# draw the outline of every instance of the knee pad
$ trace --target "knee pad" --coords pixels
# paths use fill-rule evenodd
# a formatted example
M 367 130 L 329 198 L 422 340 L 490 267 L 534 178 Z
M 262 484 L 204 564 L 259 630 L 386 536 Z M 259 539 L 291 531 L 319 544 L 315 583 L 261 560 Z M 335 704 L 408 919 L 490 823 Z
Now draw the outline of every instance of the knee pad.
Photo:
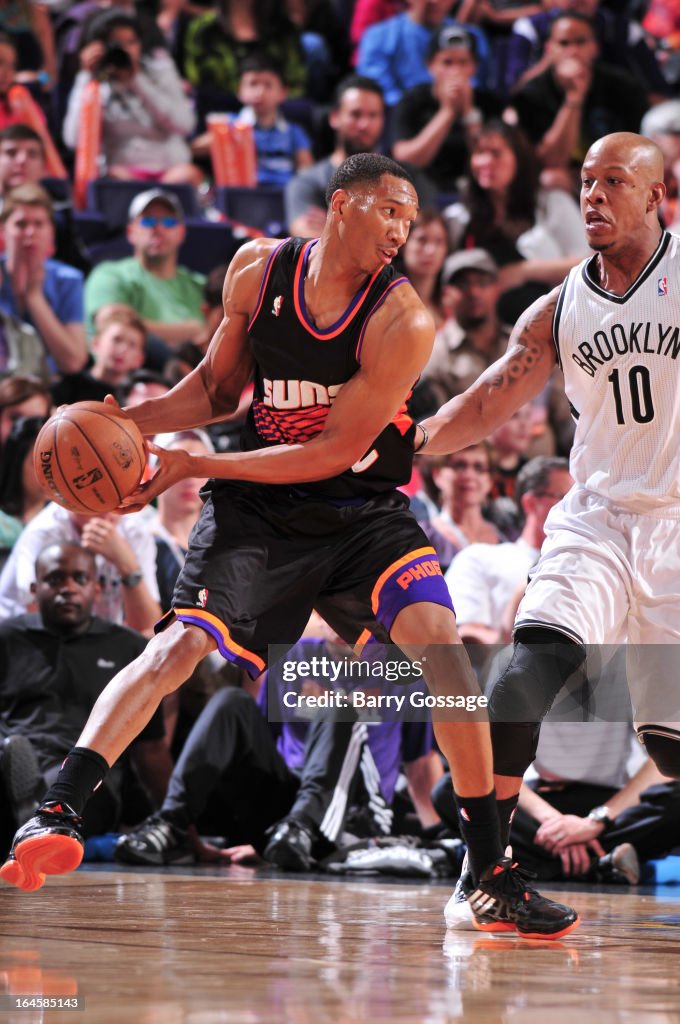
M 637 729 L 638 738 L 645 747 L 647 753 L 661 773 L 668 778 L 680 780 L 680 732 L 675 729 L 663 725 L 645 724 Z
M 497 722 L 492 721 L 490 725 L 493 754 L 493 770 L 495 775 L 522 777 L 529 766 L 535 759 L 540 730 L 540 723 L 519 723 Z
M 521 777 L 535 758 L 541 722 L 550 708 L 559 690 L 584 663 L 586 655 L 585 649 L 554 629 L 542 628 L 522 628 L 517 634 L 511 660 L 494 685 L 489 701 L 495 774 Z
M 489 706 L 491 719 L 496 722 L 533 723 L 541 721 L 550 708 L 558 692 L 574 673 L 582 668 L 586 655 L 585 649 L 555 630 L 542 628 L 523 628 L 517 632 L 511 660 L 496 682 L 490 695 Z

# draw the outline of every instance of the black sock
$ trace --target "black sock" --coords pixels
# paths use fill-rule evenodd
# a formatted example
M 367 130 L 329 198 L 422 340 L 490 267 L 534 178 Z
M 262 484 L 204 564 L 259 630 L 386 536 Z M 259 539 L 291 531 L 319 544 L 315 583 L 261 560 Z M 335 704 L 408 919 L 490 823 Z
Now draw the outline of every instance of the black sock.
M 499 820 L 501 842 L 504 848 L 508 845 L 512 820 L 518 801 L 518 794 L 504 799 L 498 799 L 497 804 Z
M 103 757 L 89 748 L 74 747 L 69 753 L 63 763 L 56 781 L 49 789 L 42 803 L 50 801 L 67 804 L 76 814 L 81 815 L 89 798 L 102 782 L 110 767 Z
M 469 869 L 476 884 L 485 867 L 501 858 L 504 854 L 504 847 L 501 841 L 499 829 L 499 821 L 495 789 L 489 795 L 478 797 L 462 797 L 454 793 L 459 814 L 461 834 L 467 845 Z

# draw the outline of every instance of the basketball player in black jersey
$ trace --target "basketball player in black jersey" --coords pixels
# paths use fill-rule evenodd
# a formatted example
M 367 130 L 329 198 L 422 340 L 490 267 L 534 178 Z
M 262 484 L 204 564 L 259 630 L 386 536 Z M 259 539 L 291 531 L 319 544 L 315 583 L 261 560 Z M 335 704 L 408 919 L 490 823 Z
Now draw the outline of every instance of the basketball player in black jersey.
M 146 436 L 214 422 L 235 409 L 245 383 L 254 378 L 254 396 L 240 453 L 207 456 L 150 448 L 161 460 L 157 474 L 128 501 L 128 510 L 139 508 L 178 479 L 210 476 L 205 501 L 173 599 L 173 607 L 142 656 L 114 679 L 96 703 L 87 726 L 36 816 L 17 833 L 9 859 L 0 872 L 5 880 L 27 890 L 40 887 L 46 873 L 61 873 L 78 865 L 82 849 L 77 820 L 85 802 L 110 766 L 144 726 L 164 695 L 178 688 L 204 656 L 216 649 L 256 677 L 265 668 L 268 644 L 292 644 L 299 636 L 314 606 L 350 644 L 369 637 L 388 639 L 427 664 L 428 684 L 435 693 L 477 694 L 477 683 L 457 634 L 451 601 L 434 553 L 396 487 L 409 479 L 415 429 L 404 404 L 431 352 L 433 323 L 411 286 L 391 265 L 418 211 L 417 194 L 405 170 L 385 157 L 361 153 L 343 162 L 329 183 L 327 223 L 319 240 L 260 240 L 242 247 L 233 259 L 224 287 L 224 317 L 200 366 L 166 395 L 128 410 Z M 474 914 L 477 928 L 556 938 L 577 925 L 576 913 L 527 889 L 516 866 L 505 856 L 493 786 L 489 726 L 478 712 L 464 722 L 435 721 L 437 739 L 451 767 L 477 895 L 485 907 Z

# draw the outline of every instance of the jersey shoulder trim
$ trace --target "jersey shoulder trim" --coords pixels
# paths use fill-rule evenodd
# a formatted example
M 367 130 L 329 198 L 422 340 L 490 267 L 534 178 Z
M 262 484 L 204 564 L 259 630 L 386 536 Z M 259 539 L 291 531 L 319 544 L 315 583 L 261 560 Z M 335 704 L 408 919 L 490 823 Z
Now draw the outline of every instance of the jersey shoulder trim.
M 386 300 L 388 296 L 395 287 L 404 284 L 410 284 L 409 278 L 402 276 L 388 283 L 385 289 L 374 304 L 367 315 L 360 334 L 356 349 L 355 356 L 357 363 L 361 362 L 360 357 L 366 330 L 370 321 L 373 316 Z
M 248 324 L 248 330 L 251 329 L 260 312 L 264 297 L 275 259 L 283 246 L 290 242 L 290 238 L 286 238 L 276 245 L 270 254 L 263 275 L 259 291 L 255 310 Z
M 573 271 L 570 271 L 562 282 L 553 315 L 552 326 L 552 335 L 558 366 L 562 369 L 562 363 L 559 340 L 559 331 L 561 318 L 567 287 Z

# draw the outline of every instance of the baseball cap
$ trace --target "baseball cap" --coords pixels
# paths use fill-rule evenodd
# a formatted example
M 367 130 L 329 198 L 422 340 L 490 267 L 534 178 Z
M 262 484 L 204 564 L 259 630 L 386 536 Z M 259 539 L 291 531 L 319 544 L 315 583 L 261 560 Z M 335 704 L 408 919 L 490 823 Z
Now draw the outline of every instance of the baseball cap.
M 431 60 L 436 54 L 442 51 L 455 48 L 463 48 L 468 50 L 474 59 L 476 56 L 476 45 L 473 36 L 460 26 L 449 25 L 435 31 L 430 39 L 427 51 L 427 61 Z
M 132 220 L 137 217 L 143 214 L 150 205 L 154 202 L 163 202 L 180 220 L 184 220 L 184 211 L 181 203 L 177 196 L 172 192 L 159 189 L 151 189 L 140 193 L 135 196 L 130 204 L 128 212 L 128 220 Z
M 643 135 L 648 136 L 656 134 L 680 134 L 680 100 L 669 100 L 654 106 L 646 113 L 642 119 L 640 131 Z
M 450 255 L 445 262 L 441 274 L 442 284 L 450 284 L 456 275 L 467 270 L 474 270 L 486 273 L 494 277 L 498 276 L 498 266 L 492 257 L 486 250 L 479 248 L 473 248 L 459 251 Z

